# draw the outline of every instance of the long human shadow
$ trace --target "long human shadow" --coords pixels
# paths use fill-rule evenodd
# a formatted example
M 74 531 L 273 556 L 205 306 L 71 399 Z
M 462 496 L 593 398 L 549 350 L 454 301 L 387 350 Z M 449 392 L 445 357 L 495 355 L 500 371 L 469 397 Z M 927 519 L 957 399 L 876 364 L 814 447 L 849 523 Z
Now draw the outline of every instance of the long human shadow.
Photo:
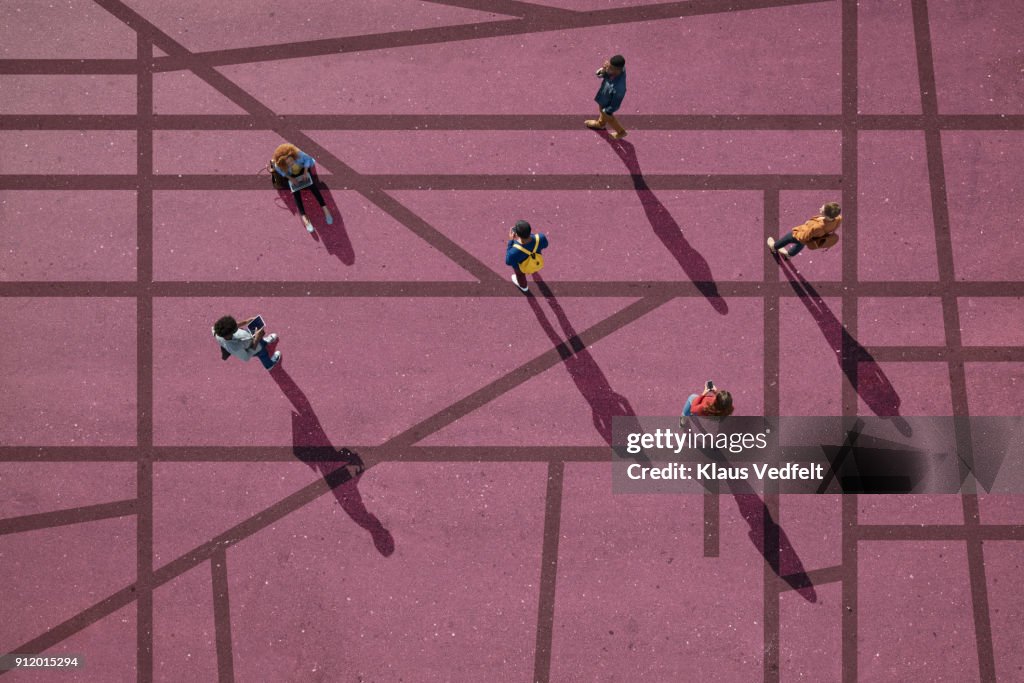
M 726 483 L 742 516 L 749 528 L 748 536 L 771 570 L 810 603 L 817 602 L 817 596 L 813 584 L 792 544 L 785 532 L 774 518 L 764 502 L 746 479 L 728 479 Z M 709 459 L 724 466 L 731 464 L 727 458 L 717 447 L 700 447 L 701 452 Z M 707 433 L 702 424 L 702 418 L 691 418 L 687 421 L 690 428 L 703 433 Z M 713 494 L 719 494 L 718 483 L 701 480 L 702 485 Z
M 324 199 L 327 207 L 333 215 L 333 224 L 328 226 L 315 198 L 308 189 L 302 191 L 303 201 L 308 216 L 316 231 L 310 236 L 316 241 L 322 242 L 327 252 L 337 258 L 345 265 L 353 265 L 355 261 L 355 252 L 347 232 L 342 214 L 331 191 L 314 170 L 311 170 L 314 180 Z M 291 191 L 286 188 L 277 190 L 282 205 L 294 215 L 298 215 L 298 209 L 293 199 Z
M 630 173 L 635 190 L 654 233 L 677 261 L 687 276 L 707 299 L 715 311 L 723 315 L 728 313 L 728 304 L 720 295 L 707 261 L 686 239 L 678 223 L 649 187 L 643 175 L 634 146 L 625 140 L 615 140 L 605 131 L 598 131 L 599 135 L 606 141 L 625 164 Z
M 306 396 L 283 367 L 279 365 L 269 373 L 293 406 L 292 421 L 293 449 L 295 457 L 320 474 L 331 489 L 338 503 L 355 523 L 369 532 L 376 548 L 385 558 L 394 552 L 395 546 L 393 537 L 376 516 L 368 511 L 357 488 L 359 478 L 365 467 L 358 454 L 346 448 L 337 449 L 332 445 Z
M 627 398 L 614 390 L 604 373 L 578 335 L 557 299 L 540 275 L 534 275 L 536 284 L 551 308 L 565 336 L 564 340 L 550 323 L 537 298 L 530 293 L 526 297 L 539 323 L 557 351 L 578 390 L 590 406 L 594 426 L 603 439 L 618 455 L 644 462 L 651 462 L 645 453 L 625 455 L 625 450 L 613 445 L 612 417 L 636 418 L 636 413 Z
M 555 316 L 565 336 L 564 340 L 552 326 L 536 297 L 528 294 L 527 299 L 539 323 L 559 353 L 566 368 L 580 393 L 591 407 L 595 427 L 609 446 L 613 446 L 612 417 L 617 416 L 636 418 L 636 413 L 627 399 L 612 388 L 607 378 L 579 337 L 557 298 L 540 276 L 535 275 L 536 283 Z M 742 515 L 750 527 L 750 539 L 774 572 L 811 602 L 816 602 L 816 595 L 810 580 L 786 535 L 775 522 L 761 499 L 747 482 L 729 482 L 733 494 Z M 642 454 L 624 456 L 649 464 L 649 456 Z M 725 460 L 720 453 L 711 453 L 709 457 Z
M 845 328 L 812 285 L 796 270 L 795 266 L 786 259 L 776 256 L 786 277 L 801 301 L 811 314 L 834 353 L 842 371 L 857 393 L 877 416 L 891 419 L 901 433 L 908 436 L 913 432 L 911 426 L 900 414 L 901 399 L 887 376 L 873 357 Z

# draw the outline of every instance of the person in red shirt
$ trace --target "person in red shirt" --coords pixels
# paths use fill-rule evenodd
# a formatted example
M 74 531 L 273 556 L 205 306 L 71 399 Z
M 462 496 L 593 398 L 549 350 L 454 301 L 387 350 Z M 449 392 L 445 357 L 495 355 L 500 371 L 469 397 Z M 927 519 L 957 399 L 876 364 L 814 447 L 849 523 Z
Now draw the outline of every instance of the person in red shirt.
M 704 390 L 700 395 L 694 394 L 689 396 L 683 410 L 683 417 L 693 416 L 724 417 L 731 415 L 733 411 L 733 404 L 730 392 L 718 389 L 709 379 Z

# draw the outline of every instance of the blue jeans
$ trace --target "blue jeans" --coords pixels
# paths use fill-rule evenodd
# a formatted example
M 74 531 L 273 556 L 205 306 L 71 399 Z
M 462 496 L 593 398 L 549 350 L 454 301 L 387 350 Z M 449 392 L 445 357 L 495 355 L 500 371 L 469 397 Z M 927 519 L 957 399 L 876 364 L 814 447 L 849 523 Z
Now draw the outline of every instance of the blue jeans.
M 788 245 L 797 245 L 787 251 L 790 256 L 795 256 L 803 250 L 805 245 L 793 236 L 792 231 L 775 242 L 775 248 L 777 250 Z
M 259 358 L 266 370 L 272 369 L 276 364 L 271 358 L 265 342 L 261 341 L 259 344 L 259 349 L 255 355 Z
M 687 417 L 692 416 L 692 404 L 694 400 L 698 398 L 698 394 L 691 394 L 688 398 L 684 406 L 682 416 Z

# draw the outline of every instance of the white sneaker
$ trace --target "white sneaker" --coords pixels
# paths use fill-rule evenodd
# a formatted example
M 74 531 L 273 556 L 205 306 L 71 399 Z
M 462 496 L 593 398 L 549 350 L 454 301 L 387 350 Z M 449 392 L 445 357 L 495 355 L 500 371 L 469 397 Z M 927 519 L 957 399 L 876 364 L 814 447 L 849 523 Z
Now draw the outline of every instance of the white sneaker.
M 315 232 L 314 226 L 311 223 L 307 216 L 303 215 L 302 217 L 302 221 L 306 228 L 309 233 L 311 234 Z
M 773 253 L 777 253 L 775 246 L 776 240 L 772 237 L 767 237 L 767 243 L 769 250 Z
M 511 277 L 512 280 L 515 285 L 523 292 L 528 292 L 529 290 L 528 285 L 527 287 L 523 287 L 518 284 L 518 280 L 516 274 L 513 273 Z
M 282 355 L 281 351 L 276 351 L 271 357 L 273 364 L 268 370 L 274 367 L 281 361 Z
M 272 344 L 278 341 L 279 336 L 275 332 L 264 337 L 263 341 L 267 344 Z
M 333 217 L 329 209 L 326 206 L 322 207 L 323 213 L 325 217 L 326 223 L 329 225 L 333 224 Z
M 790 257 L 790 254 L 787 247 L 784 247 L 777 250 L 776 253 L 787 259 Z

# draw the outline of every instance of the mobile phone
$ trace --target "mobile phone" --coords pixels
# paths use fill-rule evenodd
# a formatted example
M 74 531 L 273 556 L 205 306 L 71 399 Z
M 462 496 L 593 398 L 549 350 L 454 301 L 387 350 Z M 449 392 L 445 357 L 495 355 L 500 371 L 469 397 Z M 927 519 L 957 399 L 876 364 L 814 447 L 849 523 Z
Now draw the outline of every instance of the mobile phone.
M 714 384 L 712 380 L 708 380 L 706 383 L 706 390 L 710 391 L 714 388 Z
M 250 333 L 254 334 L 260 329 L 264 328 L 265 324 L 263 319 L 261 315 L 257 315 L 247 326 Z

